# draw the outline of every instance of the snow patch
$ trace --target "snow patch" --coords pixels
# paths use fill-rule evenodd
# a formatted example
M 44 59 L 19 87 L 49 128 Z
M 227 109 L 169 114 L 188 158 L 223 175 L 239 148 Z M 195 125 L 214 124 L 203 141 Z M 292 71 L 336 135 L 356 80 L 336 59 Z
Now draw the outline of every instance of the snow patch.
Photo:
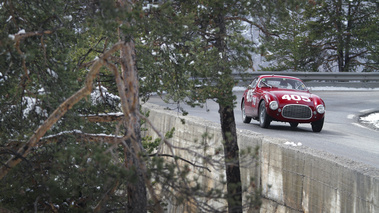
M 64 16 L 63 18 L 69 21 L 72 21 L 73 17 L 70 15 L 66 15 L 68 16 Z
M 160 7 L 156 4 L 148 4 L 141 9 L 144 11 L 145 11 L 149 10 L 153 8 L 157 8 Z
M 53 138 L 59 136 L 61 136 L 67 134 L 84 134 L 90 136 L 98 136 L 107 137 L 122 138 L 122 136 L 113 135 L 103 134 L 94 134 L 84 133 L 80 130 L 72 130 L 70 131 L 63 131 L 57 134 L 46 136 L 42 138 L 44 139 Z
M 239 86 L 235 86 L 234 88 L 233 86 L 233 91 L 236 92 L 241 91 L 239 92 L 244 91 L 246 90 L 246 87 Z
M 54 135 L 50 135 L 42 138 L 44 139 L 53 138 L 53 137 L 60 136 L 66 134 L 76 134 L 74 133 L 79 134 L 80 134 L 83 132 L 79 130 L 73 130 L 71 131 L 64 131 Z
M 288 141 L 283 144 L 285 145 L 297 147 L 295 146 L 302 146 L 302 143 L 298 142 L 299 143 L 291 142 Z
M 379 129 L 379 113 L 374 113 L 370 114 L 366 116 L 360 118 L 360 120 L 364 123 L 372 124 L 374 127 Z
M 97 86 L 93 91 L 91 94 L 91 100 L 93 105 L 96 105 L 106 103 L 116 106 L 119 101 L 120 101 L 120 97 L 109 92 L 108 93 L 108 89 L 102 86 Z
M 113 113 L 103 113 L 95 114 L 81 115 L 79 116 L 108 116 L 106 115 L 115 116 L 121 116 L 124 114 L 121 112 L 115 112 Z
M 20 31 L 16 34 L 25 34 L 27 32 L 23 29 L 19 30 Z
M 6 21 L 7 22 L 8 22 L 14 17 L 10 16 L 9 17 Z
M 38 90 L 38 94 L 41 95 L 45 95 L 46 93 L 44 88 L 41 88 Z
M 0 72 L 0 82 L 5 82 L 8 78 L 9 77 L 5 76 Z
M 58 74 L 52 70 L 48 68 L 47 71 L 47 73 L 53 77 L 53 78 L 57 79 L 58 78 Z
M 34 98 L 28 97 L 23 97 L 22 99 L 22 103 L 26 105 L 25 109 L 23 110 L 23 114 L 24 118 L 28 117 L 29 114 L 33 111 L 34 111 L 38 114 L 42 115 L 46 117 L 48 117 L 47 111 L 42 109 L 39 105 L 38 107 L 37 104 L 38 100 Z

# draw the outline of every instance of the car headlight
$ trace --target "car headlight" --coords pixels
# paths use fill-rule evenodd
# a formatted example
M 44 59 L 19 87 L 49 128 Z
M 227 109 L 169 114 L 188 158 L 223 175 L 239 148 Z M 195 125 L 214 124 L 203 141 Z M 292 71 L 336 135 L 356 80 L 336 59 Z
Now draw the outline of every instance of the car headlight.
M 320 114 L 321 114 L 325 113 L 325 109 L 324 105 L 318 105 L 316 108 L 317 112 Z
M 276 101 L 271 101 L 269 105 L 270 109 L 273 110 L 274 110 L 278 109 L 278 102 Z

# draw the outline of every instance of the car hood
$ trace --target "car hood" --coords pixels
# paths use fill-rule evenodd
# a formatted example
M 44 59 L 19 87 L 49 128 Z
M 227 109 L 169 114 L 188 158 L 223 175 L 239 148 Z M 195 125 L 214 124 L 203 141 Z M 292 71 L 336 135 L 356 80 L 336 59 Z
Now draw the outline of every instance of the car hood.
M 274 96 L 276 97 L 279 102 L 279 103 L 288 104 L 305 104 L 309 105 L 309 104 L 313 103 L 313 98 L 315 98 L 315 96 L 310 93 L 306 91 L 290 90 L 271 90 L 269 93 Z

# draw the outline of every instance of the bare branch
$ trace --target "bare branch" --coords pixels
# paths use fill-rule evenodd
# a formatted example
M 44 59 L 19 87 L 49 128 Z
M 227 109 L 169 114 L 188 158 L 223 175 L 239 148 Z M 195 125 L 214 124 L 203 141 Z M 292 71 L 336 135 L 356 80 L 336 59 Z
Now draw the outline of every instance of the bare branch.
M 106 193 L 104 194 L 102 198 L 98 203 L 94 209 L 94 212 L 101 212 L 103 204 L 108 200 L 109 200 L 109 198 L 116 190 L 119 185 L 119 181 L 116 181 L 113 186 L 113 187 L 108 189 Z
M 90 122 L 116 122 L 121 121 L 124 117 L 124 115 L 122 114 L 106 114 L 102 115 L 94 115 L 82 116 L 84 117 Z
M 121 103 L 123 114 L 127 116 L 128 117 L 130 113 L 130 111 L 128 101 L 126 98 L 127 97 L 126 94 L 125 86 L 124 84 L 117 68 L 114 64 L 106 63 L 106 65 L 113 73 L 115 77 L 116 83 L 120 97 L 121 97 Z
M 28 155 L 32 148 L 36 146 L 38 142 L 44 135 L 64 114 L 83 98 L 90 94 L 93 86 L 93 82 L 101 67 L 103 66 L 104 62 L 110 55 L 119 50 L 123 42 L 117 42 L 111 49 L 107 51 L 95 61 L 88 74 L 85 81 L 85 86 L 61 104 L 35 132 L 30 138 L 26 144 L 17 151 L 24 158 Z M 22 160 L 16 156 L 12 156 L 0 169 L 0 180 L 15 166 Z
M 148 156 L 152 157 L 154 156 L 165 157 L 169 157 L 182 160 L 183 161 L 195 167 L 196 167 L 208 170 L 210 172 L 212 171 L 209 168 L 202 166 L 197 165 L 188 160 L 185 159 L 181 157 L 167 154 L 152 154 Z
M 156 128 L 148 118 L 140 113 L 138 113 L 141 119 L 145 120 L 146 122 L 158 136 L 160 139 L 161 137 L 161 142 L 159 146 L 158 145 L 158 150 L 156 154 L 158 154 L 161 152 L 161 148 L 165 143 L 169 148 L 171 153 L 176 153 L 172 150 L 174 149 L 187 151 L 189 153 L 193 154 L 193 155 L 203 159 L 209 160 L 209 158 L 205 156 L 200 154 L 194 150 L 187 148 L 186 148 L 175 146 L 167 140 L 163 134 Z M 213 166 L 212 162 L 208 161 L 209 164 Z
M 81 142 L 86 141 L 102 143 L 116 144 L 120 143 L 123 139 L 123 137 L 115 135 L 106 135 L 92 134 L 84 133 L 77 131 L 72 131 L 68 132 L 64 132 L 65 135 L 71 135 L 75 136 L 77 142 Z M 49 136 L 41 139 L 42 143 L 42 144 L 46 144 L 53 143 L 57 142 L 62 135 L 62 134 L 58 134 L 59 135 Z

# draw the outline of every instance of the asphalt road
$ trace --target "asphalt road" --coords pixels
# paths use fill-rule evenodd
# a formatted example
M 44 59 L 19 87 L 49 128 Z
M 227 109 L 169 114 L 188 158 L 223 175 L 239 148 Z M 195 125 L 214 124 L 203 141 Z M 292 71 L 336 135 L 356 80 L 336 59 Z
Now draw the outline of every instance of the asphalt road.
M 359 91 L 313 91 L 312 93 L 319 95 L 326 102 L 326 116 L 323 130 L 319 133 L 313 133 L 310 124 L 299 124 L 298 128 L 292 129 L 288 123 L 278 122 L 273 121 L 268 129 L 264 129 L 260 127 L 258 121 L 253 120 L 249 125 L 242 122 L 240 106 L 240 102 L 243 92 L 235 92 L 237 99 L 237 104 L 235 110 L 235 114 L 236 124 L 238 129 L 247 129 L 259 133 L 273 137 L 283 138 L 291 142 L 300 143 L 304 146 L 306 146 L 316 150 L 320 150 L 343 158 L 379 169 L 379 130 L 375 130 L 367 127 L 359 123 L 359 117 L 367 113 L 379 111 L 379 91 L 375 90 Z M 192 108 L 183 104 L 180 105 L 193 116 L 197 116 L 219 123 L 218 104 L 210 99 L 203 108 Z M 178 104 L 169 104 L 165 103 L 158 97 L 151 97 L 149 102 L 161 105 L 176 110 Z

